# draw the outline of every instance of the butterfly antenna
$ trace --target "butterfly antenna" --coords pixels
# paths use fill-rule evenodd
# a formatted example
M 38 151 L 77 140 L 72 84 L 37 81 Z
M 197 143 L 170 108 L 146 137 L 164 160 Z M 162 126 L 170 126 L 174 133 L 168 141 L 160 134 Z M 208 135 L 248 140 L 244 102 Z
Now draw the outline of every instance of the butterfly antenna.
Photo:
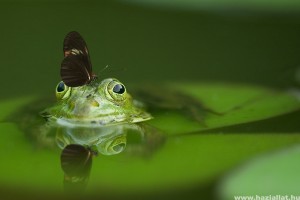
M 102 69 L 100 70 L 98 74 L 102 74 L 103 76 L 103 74 L 108 75 L 112 73 L 112 72 L 116 72 L 116 71 L 118 72 L 127 70 L 127 69 L 126 67 L 112 68 L 111 66 L 107 65 Z M 110 70 L 106 70 L 109 68 L 110 68 Z
M 100 70 L 98 74 L 99 74 L 104 71 L 110 66 L 108 65 L 107 65 L 102 69 Z

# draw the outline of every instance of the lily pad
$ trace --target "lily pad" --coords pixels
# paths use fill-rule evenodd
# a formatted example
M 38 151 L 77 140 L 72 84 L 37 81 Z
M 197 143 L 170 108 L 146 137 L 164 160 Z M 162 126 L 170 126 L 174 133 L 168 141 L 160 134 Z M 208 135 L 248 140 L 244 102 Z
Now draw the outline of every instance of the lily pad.
M 203 106 L 219 114 L 209 112 L 204 114 L 203 119 L 203 124 L 189 118 L 175 110 L 175 111 L 160 112 L 152 113 L 154 117 L 149 123 L 159 128 L 170 135 L 187 133 L 213 129 L 228 126 L 250 122 L 265 119 L 284 114 L 300 109 L 300 101 L 293 95 L 286 92 L 282 92 L 262 87 L 235 85 L 222 83 L 218 84 L 204 84 L 191 83 L 187 84 L 170 84 L 168 88 L 175 88 L 181 92 L 196 99 L 203 104 Z
M 244 195 L 245 196 L 257 196 L 255 195 L 266 197 L 271 195 L 274 196 L 279 195 L 284 196 L 286 195 L 293 200 L 292 195 L 294 196 L 294 199 L 299 198 L 300 194 L 299 187 L 299 181 L 300 175 L 299 171 L 300 159 L 300 147 L 298 144 L 287 149 L 266 154 L 252 159 L 233 171 L 224 178 L 219 185 L 219 194 L 222 199 L 232 199 L 236 196 Z

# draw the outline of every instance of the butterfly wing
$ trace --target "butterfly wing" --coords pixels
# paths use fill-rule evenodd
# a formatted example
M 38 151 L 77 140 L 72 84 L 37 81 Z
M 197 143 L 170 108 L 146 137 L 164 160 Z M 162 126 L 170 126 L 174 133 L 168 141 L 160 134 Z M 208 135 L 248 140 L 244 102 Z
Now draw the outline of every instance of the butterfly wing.
M 61 67 L 61 77 L 65 84 L 71 87 L 75 87 L 84 85 L 90 82 L 93 76 L 92 73 L 92 68 L 89 55 L 88 49 L 86 44 L 83 38 L 78 32 L 72 31 L 66 35 L 63 45 L 63 49 L 65 58 L 62 62 Z
M 84 85 L 90 82 L 92 78 L 91 79 L 91 75 L 89 72 L 86 67 L 87 62 L 84 62 L 83 55 L 70 55 L 66 57 L 65 57 L 61 65 L 61 77 L 63 81 L 67 86 L 72 87 L 76 87 Z

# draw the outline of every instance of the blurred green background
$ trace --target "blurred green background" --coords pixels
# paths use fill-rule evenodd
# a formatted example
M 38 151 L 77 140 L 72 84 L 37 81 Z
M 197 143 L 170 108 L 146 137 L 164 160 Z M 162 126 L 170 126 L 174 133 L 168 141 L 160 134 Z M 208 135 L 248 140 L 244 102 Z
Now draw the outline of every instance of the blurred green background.
M 136 83 L 169 80 L 203 80 L 240 82 L 247 82 L 275 86 L 281 86 L 285 87 L 295 83 L 295 74 L 299 66 L 300 44 L 300 1 L 233 1 L 216 0 L 212 1 L 149 1 L 145 0 L 139 1 L 68 1 L 47 1 L 22 0 L 24 1 L 2 1 L 0 5 L 1 43 L 1 58 L 0 62 L 1 84 L 4 90 L 1 94 L 1 98 L 16 96 L 28 93 L 36 93 L 53 91 L 56 84 L 60 79 L 59 74 L 60 64 L 63 58 L 62 49 L 62 42 L 65 35 L 70 31 L 75 30 L 81 33 L 88 44 L 95 73 L 104 78 L 113 76 L 127 83 Z M 106 65 L 110 66 L 107 70 L 101 71 Z
M 88 44 L 94 71 L 100 78 L 115 77 L 128 85 L 141 85 L 148 82 L 173 81 L 180 83 L 186 81 L 232 82 L 238 85 L 246 83 L 279 88 L 300 87 L 300 1 L 286 0 L 239 1 L 235 0 L 217 0 L 213 1 L 203 0 L 161 0 L 118 0 L 91 1 L 65 0 L 60 1 L 42 0 L 14 0 L 0 2 L 0 39 L 2 47 L 0 51 L 0 69 L 2 90 L 0 100 L 14 98 L 9 107 L 4 103 L 1 107 L 10 109 L 18 102 L 18 98 L 29 94 L 54 95 L 54 89 L 60 78 L 60 64 L 63 58 L 62 43 L 67 32 L 75 30 L 80 32 Z M 274 120 L 266 124 L 261 123 L 252 127 L 252 134 L 246 135 L 249 126 L 239 126 L 236 131 L 229 128 L 227 135 L 209 134 L 204 135 L 197 134 L 179 139 L 174 137 L 169 140 L 164 151 L 156 159 L 164 161 L 166 169 L 177 174 L 176 168 L 167 163 L 177 164 L 178 154 L 187 159 L 188 163 L 180 163 L 183 178 L 186 172 L 193 178 L 197 178 L 192 171 L 185 170 L 186 165 L 190 165 L 197 171 L 199 166 L 205 168 L 201 173 L 207 177 L 207 171 L 213 171 L 215 167 L 223 170 L 210 173 L 220 175 L 226 170 L 247 157 L 256 153 L 290 144 L 297 144 L 299 140 L 298 134 L 287 134 L 299 132 L 298 122 L 299 112 L 275 119 L 276 125 L 272 130 Z M 7 154 L 4 150 L 1 154 L 7 162 L 4 166 L 10 169 L 11 163 L 19 169 L 17 174 L 11 169 L 2 181 L 17 184 L 23 172 L 22 167 L 15 157 L 23 156 L 23 161 L 28 159 L 40 166 L 40 174 L 45 175 L 45 180 L 53 175 L 44 173 L 45 168 L 57 176 L 50 179 L 49 183 L 56 186 L 57 177 L 62 177 L 57 155 L 47 151 L 31 155 L 31 144 L 21 136 L 25 135 L 13 125 L 2 123 L 2 130 L 9 130 L 2 135 L 2 143 L 7 145 L 7 150 L 16 143 L 19 148 Z M 190 193 L 208 195 L 210 199 L 217 180 L 198 179 L 206 184 L 200 187 L 193 185 L 183 195 Z M 215 160 L 202 164 L 198 157 L 209 159 L 212 151 L 219 159 L 223 160 L 224 168 Z M 108 156 L 106 168 L 111 171 L 119 169 L 119 164 Z M 142 169 L 130 163 L 118 173 L 131 177 L 127 170 Z M 24 172 L 25 181 L 31 182 L 32 173 L 36 168 Z M 225 93 L 234 100 L 236 91 L 229 87 L 231 93 Z M 105 181 L 115 182 L 108 173 L 103 176 Z M 102 160 L 98 159 L 94 165 L 102 168 Z M 180 149 L 186 144 L 185 150 L 193 152 L 187 155 Z M 154 162 L 156 169 L 161 169 L 160 162 Z M 49 158 L 41 160 L 39 156 L 49 154 Z M 227 156 L 234 160 L 226 166 Z M 14 137 L 14 142 L 5 142 L 5 136 L 10 140 Z M 41 179 L 44 177 L 34 177 L 32 181 Z M 267 127 L 268 129 L 254 129 L 258 127 Z M 218 133 L 225 129 L 210 132 Z M 141 177 L 136 175 L 137 183 Z M 209 150 L 203 152 L 203 146 Z M 143 167 L 152 167 L 148 163 Z M 227 145 L 230 141 L 234 145 Z M 194 150 L 200 154 L 193 154 Z M 125 180 L 119 182 L 126 184 Z M 285 130 L 290 126 L 291 130 Z M 275 127 L 279 129 L 277 134 Z M 22 148 L 27 149 L 23 153 Z M 107 69 L 103 70 L 108 65 Z

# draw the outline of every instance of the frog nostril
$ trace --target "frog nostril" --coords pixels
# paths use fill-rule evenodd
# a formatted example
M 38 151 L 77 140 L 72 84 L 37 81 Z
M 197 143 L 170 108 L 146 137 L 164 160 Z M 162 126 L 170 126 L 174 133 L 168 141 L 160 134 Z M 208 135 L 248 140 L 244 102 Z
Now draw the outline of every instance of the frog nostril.
M 91 103 L 91 105 L 95 107 L 99 107 L 100 106 L 99 102 L 98 102 L 95 100 L 94 99 Z

